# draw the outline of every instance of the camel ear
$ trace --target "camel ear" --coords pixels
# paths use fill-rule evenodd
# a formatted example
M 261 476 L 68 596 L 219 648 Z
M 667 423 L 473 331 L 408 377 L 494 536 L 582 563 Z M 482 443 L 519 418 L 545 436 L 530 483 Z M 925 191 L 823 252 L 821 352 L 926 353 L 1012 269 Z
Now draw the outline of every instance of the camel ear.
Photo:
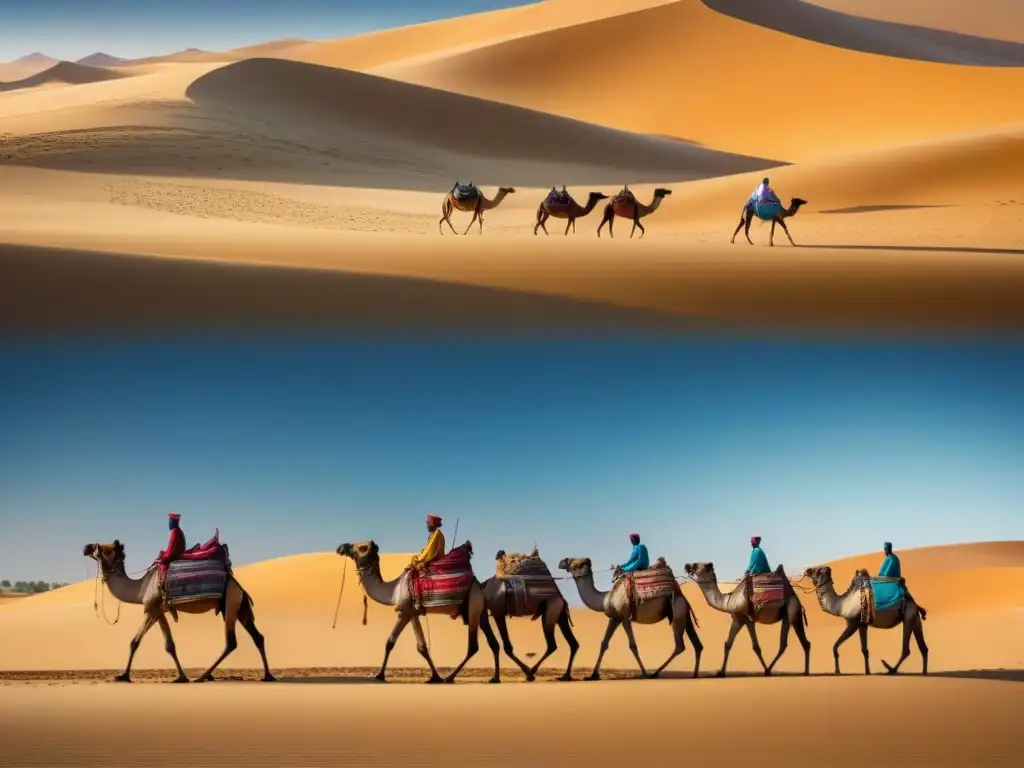
M 120 548 L 121 550 L 121 545 L 118 539 L 115 539 L 113 543 L 114 548 L 119 550 Z

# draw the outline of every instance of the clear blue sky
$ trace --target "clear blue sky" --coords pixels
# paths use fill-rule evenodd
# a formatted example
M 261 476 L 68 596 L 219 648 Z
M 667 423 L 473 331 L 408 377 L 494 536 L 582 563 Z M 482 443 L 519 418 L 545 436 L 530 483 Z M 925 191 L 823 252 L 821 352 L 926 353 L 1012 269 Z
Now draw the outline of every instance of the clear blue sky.
M 74 60 L 99 50 L 126 59 L 163 54 L 191 47 L 220 50 L 282 38 L 326 39 L 499 8 L 528 4 L 522 0 L 461 0 L 457 3 L 425 0 L 260 0 L 68 0 L 0 1 L 0 61 L 9 61 L 35 51 L 59 58 Z
M 218 525 L 238 564 L 294 553 L 331 550 L 344 541 L 375 538 L 386 551 L 411 551 L 422 545 L 426 513 L 443 515 L 449 537 L 459 516 L 458 539 L 473 539 L 480 572 L 490 571 L 494 550 L 528 550 L 537 539 L 546 557 L 590 556 L 603 566 L 625 559 L 632 528 L 679 569 L 688 560 L 715 560 L 723 577 L 743 571 L 750 534 L 761 534 L 771 562 L 794 566 L 877 548 L 888 538 L 898 547 L 1024 536 L 1024 345 L 904 347 L 740 341 L 367 343 L 164 343 L 0 344 L 0 529 L 5 546 L 0 578 L 76 581 L 85 577 L 81 545 L 120 538 L 127 545 L 131 568 L 143 568 L 166 542 L 166 512 L 179 511 L 190 544 L 209 537 Z

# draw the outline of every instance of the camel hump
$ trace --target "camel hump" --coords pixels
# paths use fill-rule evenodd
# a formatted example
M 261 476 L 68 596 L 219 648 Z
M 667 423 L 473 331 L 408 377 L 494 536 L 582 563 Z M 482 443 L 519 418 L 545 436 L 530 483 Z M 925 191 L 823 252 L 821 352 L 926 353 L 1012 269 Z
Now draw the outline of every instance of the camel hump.
M 504 554 L 498 560 L 496 566 L 496 576 L 500 579 L 507 579 L 512 577 L 521 578 L 535 578 L 551 579 L 552 575 L 547 565 L 536 550 L 529 554 L 521 553 Z

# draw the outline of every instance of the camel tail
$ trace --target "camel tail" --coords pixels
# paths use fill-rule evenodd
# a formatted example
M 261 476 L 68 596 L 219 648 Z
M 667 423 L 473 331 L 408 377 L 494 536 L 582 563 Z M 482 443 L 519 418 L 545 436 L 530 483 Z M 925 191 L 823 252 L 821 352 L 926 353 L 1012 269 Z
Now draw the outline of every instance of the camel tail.
M 699 622 L 693 609 L 691 604 L 687 600 L 687 607 L 689 615 L 695 627 L 698 628 L 700 627 Z
M 563 614 L 569 622 L 569 626 L 574 628 L 574 623 L 571 617 L 571 613 L 567 602 L 564 602 Z
M 803 617 L 804 625 L 809 627 L 809 621 L 807 612 L 805 607 L 801 603 L 801 610 Z

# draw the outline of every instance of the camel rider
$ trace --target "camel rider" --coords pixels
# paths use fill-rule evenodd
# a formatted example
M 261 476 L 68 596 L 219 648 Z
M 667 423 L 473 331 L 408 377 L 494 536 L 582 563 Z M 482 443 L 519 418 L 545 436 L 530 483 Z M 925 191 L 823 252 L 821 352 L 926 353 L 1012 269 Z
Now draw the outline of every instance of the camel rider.
M 770 186 L 770 181 L 769 177 L 764 177 L 761 182 L 747 201 L 751 204 L 755 204 L 760 201 L 778 203 L 779 201 L 777 196 Z
M 168 513 L 168 524 L 170 535 L 167 548 L 159 553 L 157 560 L 160 588 L 165 606 L 168 600 L 167 591 L 167 573 L 170 563 L 180 558 L 187 548 L 184 534 L 180 527 L 181 514 Z
M 878 573 L 878 578 L 883 578 L 902 579 L 901 565 L 898 556 L 892 552 L 892 542 L 884 542 L 883 549 L 885 556 Z M 903 586 L 906 597 L 912 600 L 912 597 L 904 581 Z M 926 615 L 926 611 L 918 605 L 923 620 Z
M 621 565 L 617 569 L 623 573 L 630 573 L 647 569 L 650 567 L 649 555 L 646 546 L 640 543 L 640 535 L 635 532 L 629 533 L 629 539 L 632 545 L 632 550 L 629 558 Z
M 419 554 L 414 556 L 411 560 L 409 569 L 417 573 L 422 573 L 426 565 L 444 555 L 446 546 L 444 534 L 441 530 L 442 518 L 429 513 L 426 518 L 426 526 L 428 534 L 427 542 Z M 421 608 L 418 594 L 414 594 L 415 609 L 420 612 Z
M 747 600 L 749 621 L 754 622 L 753 594 L 753 576 L 772 573 L 766 555 L 760 546 L 761 536 L 752 536 L 750 542 L 752 549 L 747 569 L 744 575 L 744 583 Z
M 558 191 L 554 185 L 548 197 L 550 202 L 555 203 L 568 203 L 569 199 L 569 193 L 568 193 L 565 185 L 563 185 L 561 191 Z

